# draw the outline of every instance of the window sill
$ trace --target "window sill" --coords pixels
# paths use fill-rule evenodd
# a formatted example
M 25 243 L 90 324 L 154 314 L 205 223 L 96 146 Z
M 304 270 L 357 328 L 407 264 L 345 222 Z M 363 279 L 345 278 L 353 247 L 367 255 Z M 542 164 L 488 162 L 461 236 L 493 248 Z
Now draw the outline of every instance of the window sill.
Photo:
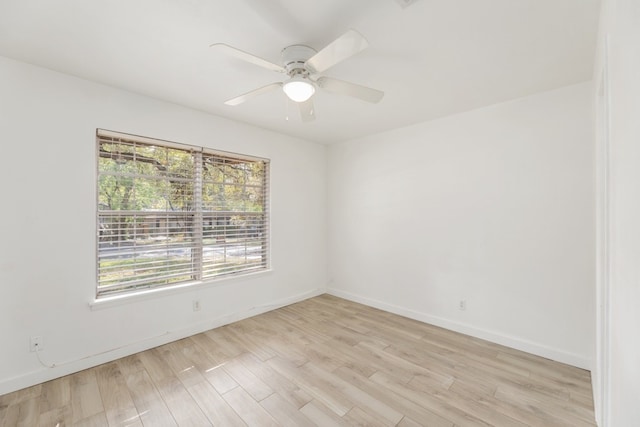
M 270 274 L 273 270 L 269 269 L 257 272 L 234 276 L 224 277 L 212 280 L 191 282 L 173 286 L 139 291 L 125 294 L 95 298 L 93 301 L 89 302 L 89 306 L 92 311 L 100 310 L 116 306 L 147 300 L 163 297 L 179 293 L 182 293 L 208 287 L 225 285 L 231 282 L 242 280 L 248 280 Z

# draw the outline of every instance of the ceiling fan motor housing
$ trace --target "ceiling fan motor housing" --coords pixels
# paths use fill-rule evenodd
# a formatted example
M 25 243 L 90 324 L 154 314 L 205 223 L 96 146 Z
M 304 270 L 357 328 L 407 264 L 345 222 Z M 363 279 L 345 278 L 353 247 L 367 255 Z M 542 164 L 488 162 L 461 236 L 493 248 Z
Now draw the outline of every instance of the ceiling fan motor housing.
M 282 63 L 288 75 L 292 77 L 297 74 L 308 75 L 308 71 L 304 67 L 305 62 L 318 52 L 314 49 L 304 45 L 293 45 L 287 47 L 282 50 Z

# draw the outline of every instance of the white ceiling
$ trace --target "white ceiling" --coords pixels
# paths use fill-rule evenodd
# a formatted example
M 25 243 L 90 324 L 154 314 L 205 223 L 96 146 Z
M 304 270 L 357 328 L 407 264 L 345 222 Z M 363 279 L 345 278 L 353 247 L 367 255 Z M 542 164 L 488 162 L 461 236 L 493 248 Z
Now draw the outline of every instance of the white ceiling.
M 367 135 L 591 79 L 597 26 L 598 0 L 419 0 L 404 9 L 392 0 L 0 0 L 0 55 L 19 60 L 309 140 L 330 143 Z M 322 74 L 383 90 L 386 97 L 377 105 L 320 91 L 314 97 L 317 121 L 302 124 L 296 108 L 280 90 L 262 95 L 236 107 L 224 106 L 223 101 L 274 81 L 282 81 L 285 76 L 220 54 L 209 48 L 211 43 L 226 43 L 279 64 L 281 48 L 293 44 L 306 44 L 319 50 L 352 27 L 369 39 L 369 48 Z

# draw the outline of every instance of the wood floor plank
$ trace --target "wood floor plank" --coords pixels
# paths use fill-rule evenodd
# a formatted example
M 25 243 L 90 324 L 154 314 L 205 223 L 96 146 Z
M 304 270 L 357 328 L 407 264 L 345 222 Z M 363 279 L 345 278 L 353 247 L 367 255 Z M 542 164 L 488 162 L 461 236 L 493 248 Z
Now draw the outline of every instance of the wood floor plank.
M 176 426 L 318 425 L 325 426 L 367 425 L 428 426 L 436 427 L 473 426 L 595 427 L 590 372 L 329 295 L 322 295 L 301 302 L 129 356 L 110 363 L 29 388 L 0 396 L 0 426 L 133 426 L 137 427 Z
M 511 417 L 532 427 L 558 427 L 565 426 L 566 422 L 551 415 L 540 411 L 533 413 L 523 410 L 518 405 L 514 405 L 496 398 L 492 393 L 488 394 L 478 390 L 474 385 L 470 387 L 462 381 L 457 380 L 448 390 L 462 400 L 474 401 L 478 403 L 486 406 L 491 410 L 496 411 Z
M 274 393 L 262 400 L 260 404 L 281 426 L 296 427 L 312 426 L 316 425 L 304 415 L 298 408 L 276 393 Z
M 581 393 L 574 392 L 570 392 L 570 402 L 580 406 L 585 409 L 589 411 L 594 407 L 593 394 L 586 395 Z
M 342 367 L 334 372 L 335 374 L 376 398 L 386 403 L 400 412 L 420 422 L 421 424 L 433 427 L 454 427 L 452 422 L 435 413 L 424 408 L 410 400 L 402 396 L 375 383 L 368 378 L 363 376 L 347 367 Z
M 591 380 L 589 371 L 580 369 L 564 364 L 552 361 L 538 356 L 518 353 L 513 352 L 506 349 L 498 352 L 497 359 L 510 365 L 515 365 L 532 372 L 536 372 L 542 375 L 556 378 L 560 380 L 573 380 L 577 385 L 582 384 L 587 385 Z
M 330 384 L 333 389 L 338 390 L 359 408 L 373 414 L 379 419 L 387 420 L 389 425 L 394 425 L 402 419 L 403 414 L 386 404 L 385 402 L 374 397 L 336 375 L 332 372 L 327 372 L 310 362 L 299 368 L 301 372 L 305 372 L 311 377 L 321 377 Z
M 32 387 L 27 388 L 3 395 L 0 396 L 0 407 L 6 407 L 17 404 L 21 402 L 41 395 L 42 388 L 43 384 L 39 384 Z
M 206 379 L 198 369 L 193 361 L 187 357 L 187 353 L 194 351 L 191 347 L 191 342 L 187 340 L 179 340 L 181 341 L 171 343 L 158 348 L 160 355 L 171 369 L 174 374 L 183 384 L 187 388 L 201 381 L 206 381 Z
M 40 409 L 41 413 L 50 411 L 70 405 L 71 396 L 70 391 L 70 380 L 68 376 L 43 383 L 42 385 L 40 397 Z
M 331 321 L 325 320 L 319 322 L 312 326 L 313 329 L 320 330 L 323 334 L 327 336 L 327 340 L 322 342 L 326 342 L 329 340 L 339 342 L 348 346 L 353 346 L 363 341 L 370 341 L 376 343 L 384 342 L 385 346 L 387 342 L 376 336 L 372 335 L 362 334 L 348 327 L 338 327 L 338 323 L 333 318 Z
M 278 356 L 271 359 L 267 362 L 272 368 L 299 386 L 317 400 L 321 402 L 339 416 L 344 416 L 354 405 L 341 390 L 337 388 L 329 381 L 322 377 L 317 378 L 296 366 L 292 363 L 283 359 Z
M 370 364 L 375 364 L 379 371 L 385 372 L 397 379 L 403 378 L 403 382 L 407 382 L 416 376 L 420 376 L 430 381 L 435 385 L 447 388 L 453 383 L 454 377 L 449 374 L 444 374 L 406 360 L 367 343 L 361 342 L 354 347 L 362 356 L 361 360 L 365 360 Z
M 191 395 L 210 422 L 215 426 L 245 427 L 246 425 L 239 416 L 225 400 L 219 394 L 209 382 L 202 382 L 191 386 L 188 390 Z
M 397 427 L 423 427 L 424 425 L 417 422 L 410 418 L 405 416 L 397 425 Z
M 416 393 L 435 396 L 443 403 L 449 406 L 473 415 L 474 417 L 478 418 L 491 425 L 509 426 L 518 427 L 526 427 L 526 424 L 510 416 L 495 410 L 495 408 L 483 405 L 474 400 L 463 400 L 457 395 L 450 390 L 440 391 L 440 388 L 432 386 L 431 382 L 425 381 L 423 377 L 416 377 L 406 385 L 408 388 Z
M 138 413 L 124 378 L 117 363 L 109 363 L 95 368 L 95 371 L 107 421 L 112 425 L 122 425 L 133 422 L 138 419 Z
M 226 359 L 233 358 L 241 354 L 246 351 L 242 346 L 242 345 L 235 340 L 231 339 L 228 334 L 222 331 L 224 329 L 228 326 L 222 326 L 222 327 L 204 332 L 204 335 L 210 339 L 214 345 L 215 351 L 220 353 Z
M 145 370 L 145 368 L 140 358 L 139 353 L 133 355 L 127 356 L 116 361 L 121 372 L 125 377 L 132 374 Z
M 591 380 L 582 380 L 566 378 L 558 378 L 558 376 L 551 376 L 533 371 L 530 376 L 530 380 L 551 387 L 555 387 L 569 392 L 569 394 L 579 394 L 587 398 L 592 395 L 591 386 Z
M 507 368 L 503 369 L 500 364 L 490 359 L 478 360 L 474 355 L 458 354 L 452 351 L 435 349 L 431 346 L 424 348 L 415 345 L 405 344 L 395 344 L 383 350 L 416 364 L 433 367 L 440 372 L 447 373 L 456 378 L 462 378 L 469 381 L 475 381 L 479 384 L 483 383 L 492 387 L 499 383 L 521 384 L 527 388 L 535 388 L 546 389 L 550 393 L 563 393 L 556 387 L 554 391 L 552 382 L 544 382 L 532 378 L 528 371 L 519 370 L 514 371 Z
M 363 410 L 357 406 L 354 406 L 343 418 L 348 424 L 353 426 L 372 427 L 392 427 L 396 425 L 396 423 L 392 423 L 387 420 L 383 418 L 377 418 L 373 415 Z
M 102 412 L 80 420 L 73 424 L 74 427 L 109 427 L 107 419 L 104 412 Z
M 30 427 L 38 424 L 40 400 L 39 397 L 34 397 L 29 399 L 22 399 L 10 407 L 6 414 L 6 419 L 4 425 L 9 426 Z
M 428 410 L 438 414 L 460 426 L 491 426 L 492 424 L 484 421 L 473 414 L 465 411 L 441 401 L 437 397 L 408 388 L 404 385 L 395 381 L 384 374 L 380 373 L 376 373 L 370 378 L 375 382 L 404 397 L 423 407 Z
M 236 324 L 231 324 L 223 331 L 221 331 L 227 338 L 235 343 L 246 352 L 250 352 L 262 361 L 268 360 L 276 355 L 274 351 L 268 347 L 260 344 L 254 340 L 248 338 L 251 330 L 245 327 L 239 326 Z
M 332 371 L 349 363 L 349 359 L 338 351 L 335 351 L 333 347 L 324 343 L 312 343 L 301 348 L 301 352 L 309 362 L 310 361 L 328 371 Z
M 593 425 L 592 416 L 582 412 L 574 406 L 564 402 L 551 401 L 543 396 L 506 386 L 499 386 L 494 396 L 500 400 L 523 407 L 524 409 L 536 414 L 544 414 L 570 423 L 576 427 L 589 426 Z
M 348 426 L 348 423 L 320 401 L 312 400 L 300 409 L 300 410 L 304 415 L 318 426 L 329 427 L 341 427 Z
M 0 408 L 0 427 L 4 427 L 17 426 L 20 412 L 20 404 L 10 404 L 12 405 L 7 405 Z
M 317 319 L 307 313 L 298 314 L 296 311 L 297 318 L 288 321 L 291 325 L 293 327 L 302 332 L 309 344 L 314 343 L 321 343 L 332 337 L 331 335 L 327 335 L 326 331 L 316 326 L 324 324 L 323 323 L 327 319 Z M 287 310 L 291 307 L 286 307 L 280 310 Z
M 208 372 L 208 380 L 221 395 L 239 386 L 237 382 L 220 366 L 220 367 L 213 369 Z
M 143 425 L 148 426 L 178 426 L 171 413 L 164 402 L 147 371 L 144 370 L 135 372 L 126 376 L 125 379 L 138 412 Z
M 69 420 L 72 418 L 72 414 L 71 405 L 60 407 L 48 410 L 49 411 L 41 412 L 38 421 L 38 427 L 50 427 L 52 426 L 63 427 L 71 424 Z M 2 419 L 1 415 L 0 419 Z
M 369 364 L 363 363 L 361 357 L 353 347 L 337 341 L 329 340 L 328 342 L 320 344 L 318 343 L 307 346 L 306 350 L 304 354 L 308 359 L 320 364 L 328 369 L 336 369 L 343 366 L 346 366 L 359 372 L 363 375 L 368 377 L 377 371 L 378 366 L 373 366 Z
M 70 380 L 70 396 L 73 415 L 72 422 L 76 422 L 83 419 L 88 418 L 104 411 L 102 400 L 96 377 L 94 370 L 90 369 L 71 375 Z
M 193 341 L 194 345 L 189 345 L 183 349 L 185 356 L 190 360 L 191 360 L 198 371 L 204 378 L 214 386 L 219 393 L 224 393 L 238 386 L 238 384 L 224 371 L 223 366 L 224 362 L 220 363 L 208 357 L 207 353 Z
M 184 427 L 188 426 L 201 427 L 212 426 L 199 406 L 177 378 L 174 378 L 157 385 L 157 388 L 171 414 L 179 426 Z
M 246 391 L 258 402 L 271 395 L 273 392 L 272 388 L 264 382 L 249 370 L 238 360 L 234 359 L 227 362 L 223 365 L 223 369 Z
M 166 361 L 162 356 L 158 347 L 150 350 L 144 351 L 139 354 L 140 359 L 147 372 L 154 383 L 160 383 L 164 381 L 176 378 L 174 373 L 171 369 Z
M 200 350 L 197 351 L 204 352 L 204 357 L 205 357 L 217 366 L 222 364 L 228 360 L 231 357 L 219 347 L 217 346 L 215 342 L 205 334 L 202 333 L 191 336 L 189 339 L 194 342 L 195 346 Z
M 224 399 L 229 404 L 248 426 L 255 426 L 274 427 L 278 426 L 278 422 L 261 406 L 241 387 L 238 387 L 222 395 Z
M 266 363 L 261 361 L 252 354 L 248 353 L 238 357 L 243 366 L 271 387 L 275 393 L 277 393 L 298 408 L 300 408 L 312 400 L 312 397 L 306 392 L 272 368 Z
M 305 346 L 290 337 L 286 337 L 276 334 L 264 334 L 260 331 L 256 331 L 253 336 L 257 341 L 269 348 L 276 353 L 277 356 L 284 358 L 299 366 L 307 362 L 308 360 L 306 356 L 300 350 Z

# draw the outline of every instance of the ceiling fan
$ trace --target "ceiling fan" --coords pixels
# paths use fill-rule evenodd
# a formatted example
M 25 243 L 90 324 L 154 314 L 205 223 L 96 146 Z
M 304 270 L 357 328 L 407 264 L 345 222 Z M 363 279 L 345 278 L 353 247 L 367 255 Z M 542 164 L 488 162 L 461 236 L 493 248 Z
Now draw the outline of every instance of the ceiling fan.
M 274 71 L 286 74 L 289 78 L 283 82 L 275 82 L 226 101 L 225 105 L 236 106 L 254 97 L 278 88 L 282 88 L 287 97 L 298 104 L 302 120 L 306 122 L 314 120 L 315 115 L 312 97 L 318 87 L 332 93 L 354 97 L 370 103 L 377 103 L 383 98 L 384 92 L 364 86 L 324 76 L 315 77 L 318 73 L 322 73 L 330 68 L 364 50 L 368 45 L 367 39 L 355 30 L 351 29 L 319 51 L 304 45 L 294 45 L 286 47 L 282 50 L 282 65 L 278 65 L 269 61 L 223 43 L 212 44 L 211 47 L 225 54 L 265 68 Z

